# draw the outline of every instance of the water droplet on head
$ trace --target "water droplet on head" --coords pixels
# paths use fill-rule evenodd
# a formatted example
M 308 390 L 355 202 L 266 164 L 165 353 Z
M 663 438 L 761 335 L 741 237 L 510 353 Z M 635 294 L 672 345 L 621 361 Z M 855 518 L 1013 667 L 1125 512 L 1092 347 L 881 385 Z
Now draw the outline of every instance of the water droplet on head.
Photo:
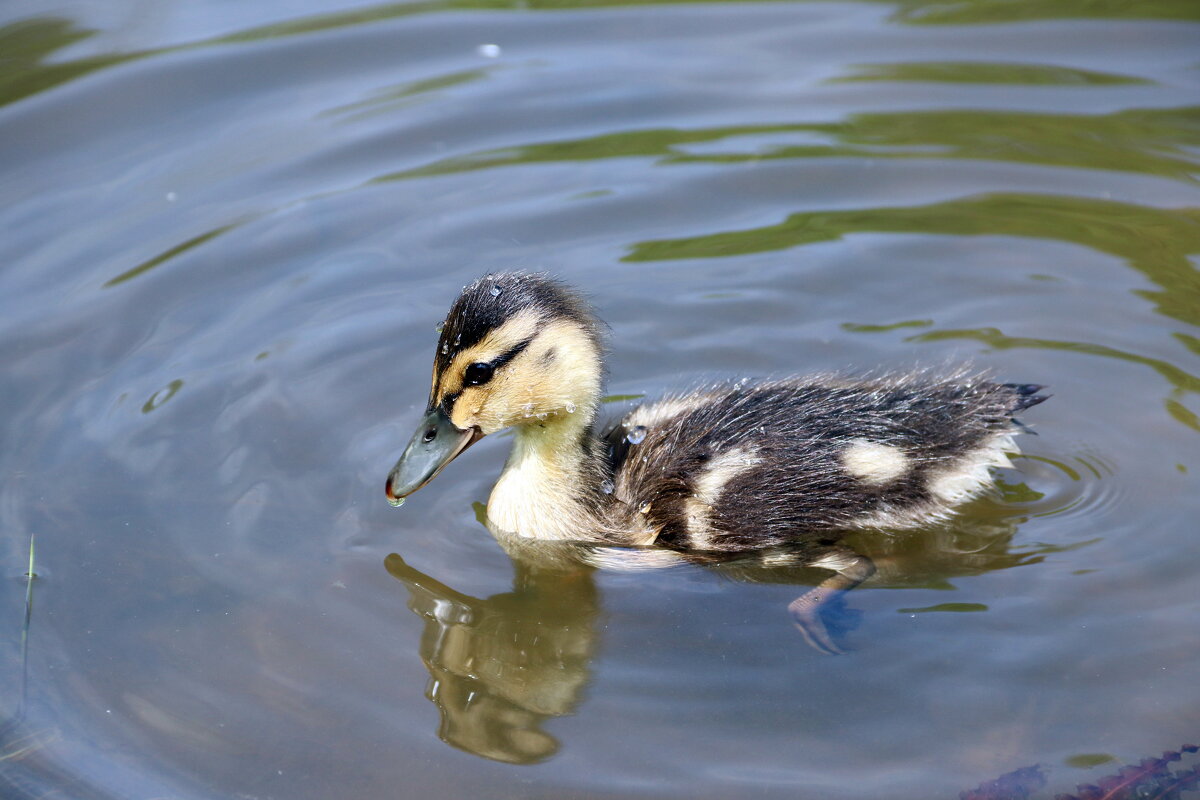
M 612 494 L 614 490 L 614 485 L 611 480 L 605 479 L 601 483 L 599 488 L 603 494 L 608 495 Z
M 405 503 L 406 498 L 402 497 L 398 497 L 394 498 L 390 497 L 389 496 L 388 501 L 390 505 L 397 508 L 401 506 Z
M 638 425 L 629 430 L 626 435 L 626 441 L 634 445 L 639 444 L 644 440 L 647 433 L 647 427 Z
M 489 292 L 492 297 L 497 297 L 502 293 L 500 287 L 494 285 L 490 287 Z
M 435 327 L 435 332 L 440 333 L 443 331 L 445 325 L 445 321 L 443 320 L 437 323 Z
M 441 347 L 441 353 L 444 355 L 449 353 L 449 343 L 443 343 Z
M 565 404 L 565 408 L 568 413 L 574 413 L 577 407 L 575 403 L 569 401 Z

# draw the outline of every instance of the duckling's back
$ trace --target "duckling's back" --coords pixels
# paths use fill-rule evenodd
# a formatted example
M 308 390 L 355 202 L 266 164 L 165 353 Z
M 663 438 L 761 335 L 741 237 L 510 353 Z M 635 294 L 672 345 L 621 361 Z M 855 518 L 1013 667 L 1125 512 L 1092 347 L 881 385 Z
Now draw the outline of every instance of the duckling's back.
M 1035 385 L 1001 384 L 962 375 L 940 378 L 921 374 L 861 380 L 832 378 L 796 379 L 745 386 L 731 384 L 637 408 L 610 434 L 616 498 L 634 518 L 634 525 L 658 531 L 657 542 L 677 548 L 712 551 L 754 549 L 791 540 L 807 533 L 864 527 L 911 527 L 937 519 L 989 485 L 988 466 L 1007 466 L 1006 453 L 1014 449 L 1012 435 L 1019 432 L 1012 415 L 1046 399 Z

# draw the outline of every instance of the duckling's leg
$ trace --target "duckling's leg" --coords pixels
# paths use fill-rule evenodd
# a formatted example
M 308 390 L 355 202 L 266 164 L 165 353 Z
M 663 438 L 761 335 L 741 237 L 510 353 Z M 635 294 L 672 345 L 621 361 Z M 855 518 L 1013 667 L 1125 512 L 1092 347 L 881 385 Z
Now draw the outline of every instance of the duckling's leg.
M 815 561 L 810 562 L 810 566 L 831 570 L 836 573 L 790 603 L 788 609 L 797 627 L 809 645 L 820 652 L 833 655 L 843 652 L 832 640 L 821 617 L 821 609 L 826 606 L 842 594 L 852 589 L 873 575 L 876 568 L 870 558 L 843 548 L 836 548 L 828 551 Z

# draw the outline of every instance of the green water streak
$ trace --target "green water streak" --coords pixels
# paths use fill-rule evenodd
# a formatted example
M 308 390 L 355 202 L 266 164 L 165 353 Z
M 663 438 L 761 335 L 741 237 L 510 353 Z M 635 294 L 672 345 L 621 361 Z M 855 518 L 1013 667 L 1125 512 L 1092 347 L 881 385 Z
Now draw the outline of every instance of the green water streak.
M 650 261 L 701 258 L 719 258 L 774 251 L 839 239 L 855 233 L 910 233 L 914 234 L 1010 236 L 1062 241 L 1086 247 L 1118 257 L 1164 290 L 1139 290 L 1135 293 L 1153 302 L 1159 314 L 1200 326 L 1200 275 L 1189 258 L 1200 252 L 1200 208 L 1161 209 L 1107 200 L 1065 196 L 1002 193 L 976 196 L 920 206 L 884 207 L 795 213 L 775 225 L 682 238 L 646 241 L 634 244 L 624 261 Z
M 317 116 L 326 117 L 339 117 L 348 122 L 356 121 L 397 109 L 423 95 L 479 81 L 487 77 L 491 69 L 473 69 L 448 73 L 422 80 L 403 83 L 379 91 L 366 100 L 335 107 L 322 112 Z
M 905 62 L 901 63 L 867 64 L 854 65 L 855 73 L 830 79 L 827 83 L 866 82 L 931 82 L 1047 86 L 1070 86 L 1147 85 L 1155 82 L 1140 78 L 1053 65 L 976 62 Z
M 943 603 L 928 607 L 914 608 L 905 608 L 897 609 L 897 613 L 906 613 L 913 614 L 918 613 L 941 612 L 952 612 L 956 613 L 989 611 L 988 605 L 976 603 L 951 603 Z
M 855 114 L 835 123 L 781 123 L 690 129 L 640 129 L 574 139 L 556 140 L 450 156 L 418 167 L 379 176 L 372 183 L 430 177 L 533 164 L 624 158 L 653 158 L 658 165 L 759 163 L 768 161 L 817 158 L 928 159 L 973 160 L 1137 173 L 1165 177 L 1193 184 L 1200 169 L 1193 151 L 1200 146 L 1200 106 L 1165 109 L 1141 109 L 1102 114 L 1062 114 L 969 109 Z M 714 143 L 730 140 L 726 151 L 715 151 Z M 691 152 L 692 145 L 706 145 L 704 152 Z M 788 134 L 794 134 L 798 143 L 788 144 Z
M 307 35 L 424 14 L 489 11 L 501 13 L 566 12 L 625 7 L 693 6 L 700 4 L 728 4 L 728 0 L 429 0 L 425 2 L 380 4 L 281 21 L 180 45 L 133 52 L 104 54 L 66 61 L 49 59 L 51 54 L 81 40 L 94 36 L 99 31 L 76 27 L 72 20 L 51 16 L 37 17 L 0 26 L 0 53 L 5 54 L 0 66 L 0 105 L 10 103 L 102 69 L 163 53 Z M 894 8 L 891 20 L 902 25 L 972 25 L 1070 19 L 1200 20 L 1200 3 L 1190 0 L 954 0 L 856 0 Z M 742 0 L 760 5 L 801 2 L 805 0 Z

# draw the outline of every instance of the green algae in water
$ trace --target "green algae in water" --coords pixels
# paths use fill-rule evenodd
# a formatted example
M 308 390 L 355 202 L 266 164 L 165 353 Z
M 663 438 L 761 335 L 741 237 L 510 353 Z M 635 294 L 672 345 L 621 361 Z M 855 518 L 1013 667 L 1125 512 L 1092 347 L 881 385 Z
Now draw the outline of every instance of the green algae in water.
M 154 393 L 145 403 L 141 409 L 144 414 L 149 413 L 160 407 L 173 397 L 174 397 L 185 382 L 180 379 L 173 380 L 163 388 Z
M 920 320 L 909 320 L 888 324 L 872 324 L 842 323 L 841 328 L 849 332 L 858 333 L 875 333 L 888 332 L 904 328 L 921 327 L 929 327 L 934 324 L 933 320 L 922 319 Z
M 994 482 L 998 488 L 1004 501 L 1010 503 L 1026 503 L 1035 502 L 1044 498 L 1045 494 L 1032 489 L 1025 482 L 1009 483 L 997 477 Z
M 1068 766 L 1085 769 L 1117 761 L 1116 757 L 1108 754 L 1098 754 L 1091 753 L 1087 754 L 1079 754 L 1066 758 L 1065 762 Z
M 989 610 L 987 605 L 978 603 L 945 603 L 932 606 L 919 608 L 905 608 L 897 609 L 898 613 L 954 612 L 956 613 L 973 612 L 979 612 Z

